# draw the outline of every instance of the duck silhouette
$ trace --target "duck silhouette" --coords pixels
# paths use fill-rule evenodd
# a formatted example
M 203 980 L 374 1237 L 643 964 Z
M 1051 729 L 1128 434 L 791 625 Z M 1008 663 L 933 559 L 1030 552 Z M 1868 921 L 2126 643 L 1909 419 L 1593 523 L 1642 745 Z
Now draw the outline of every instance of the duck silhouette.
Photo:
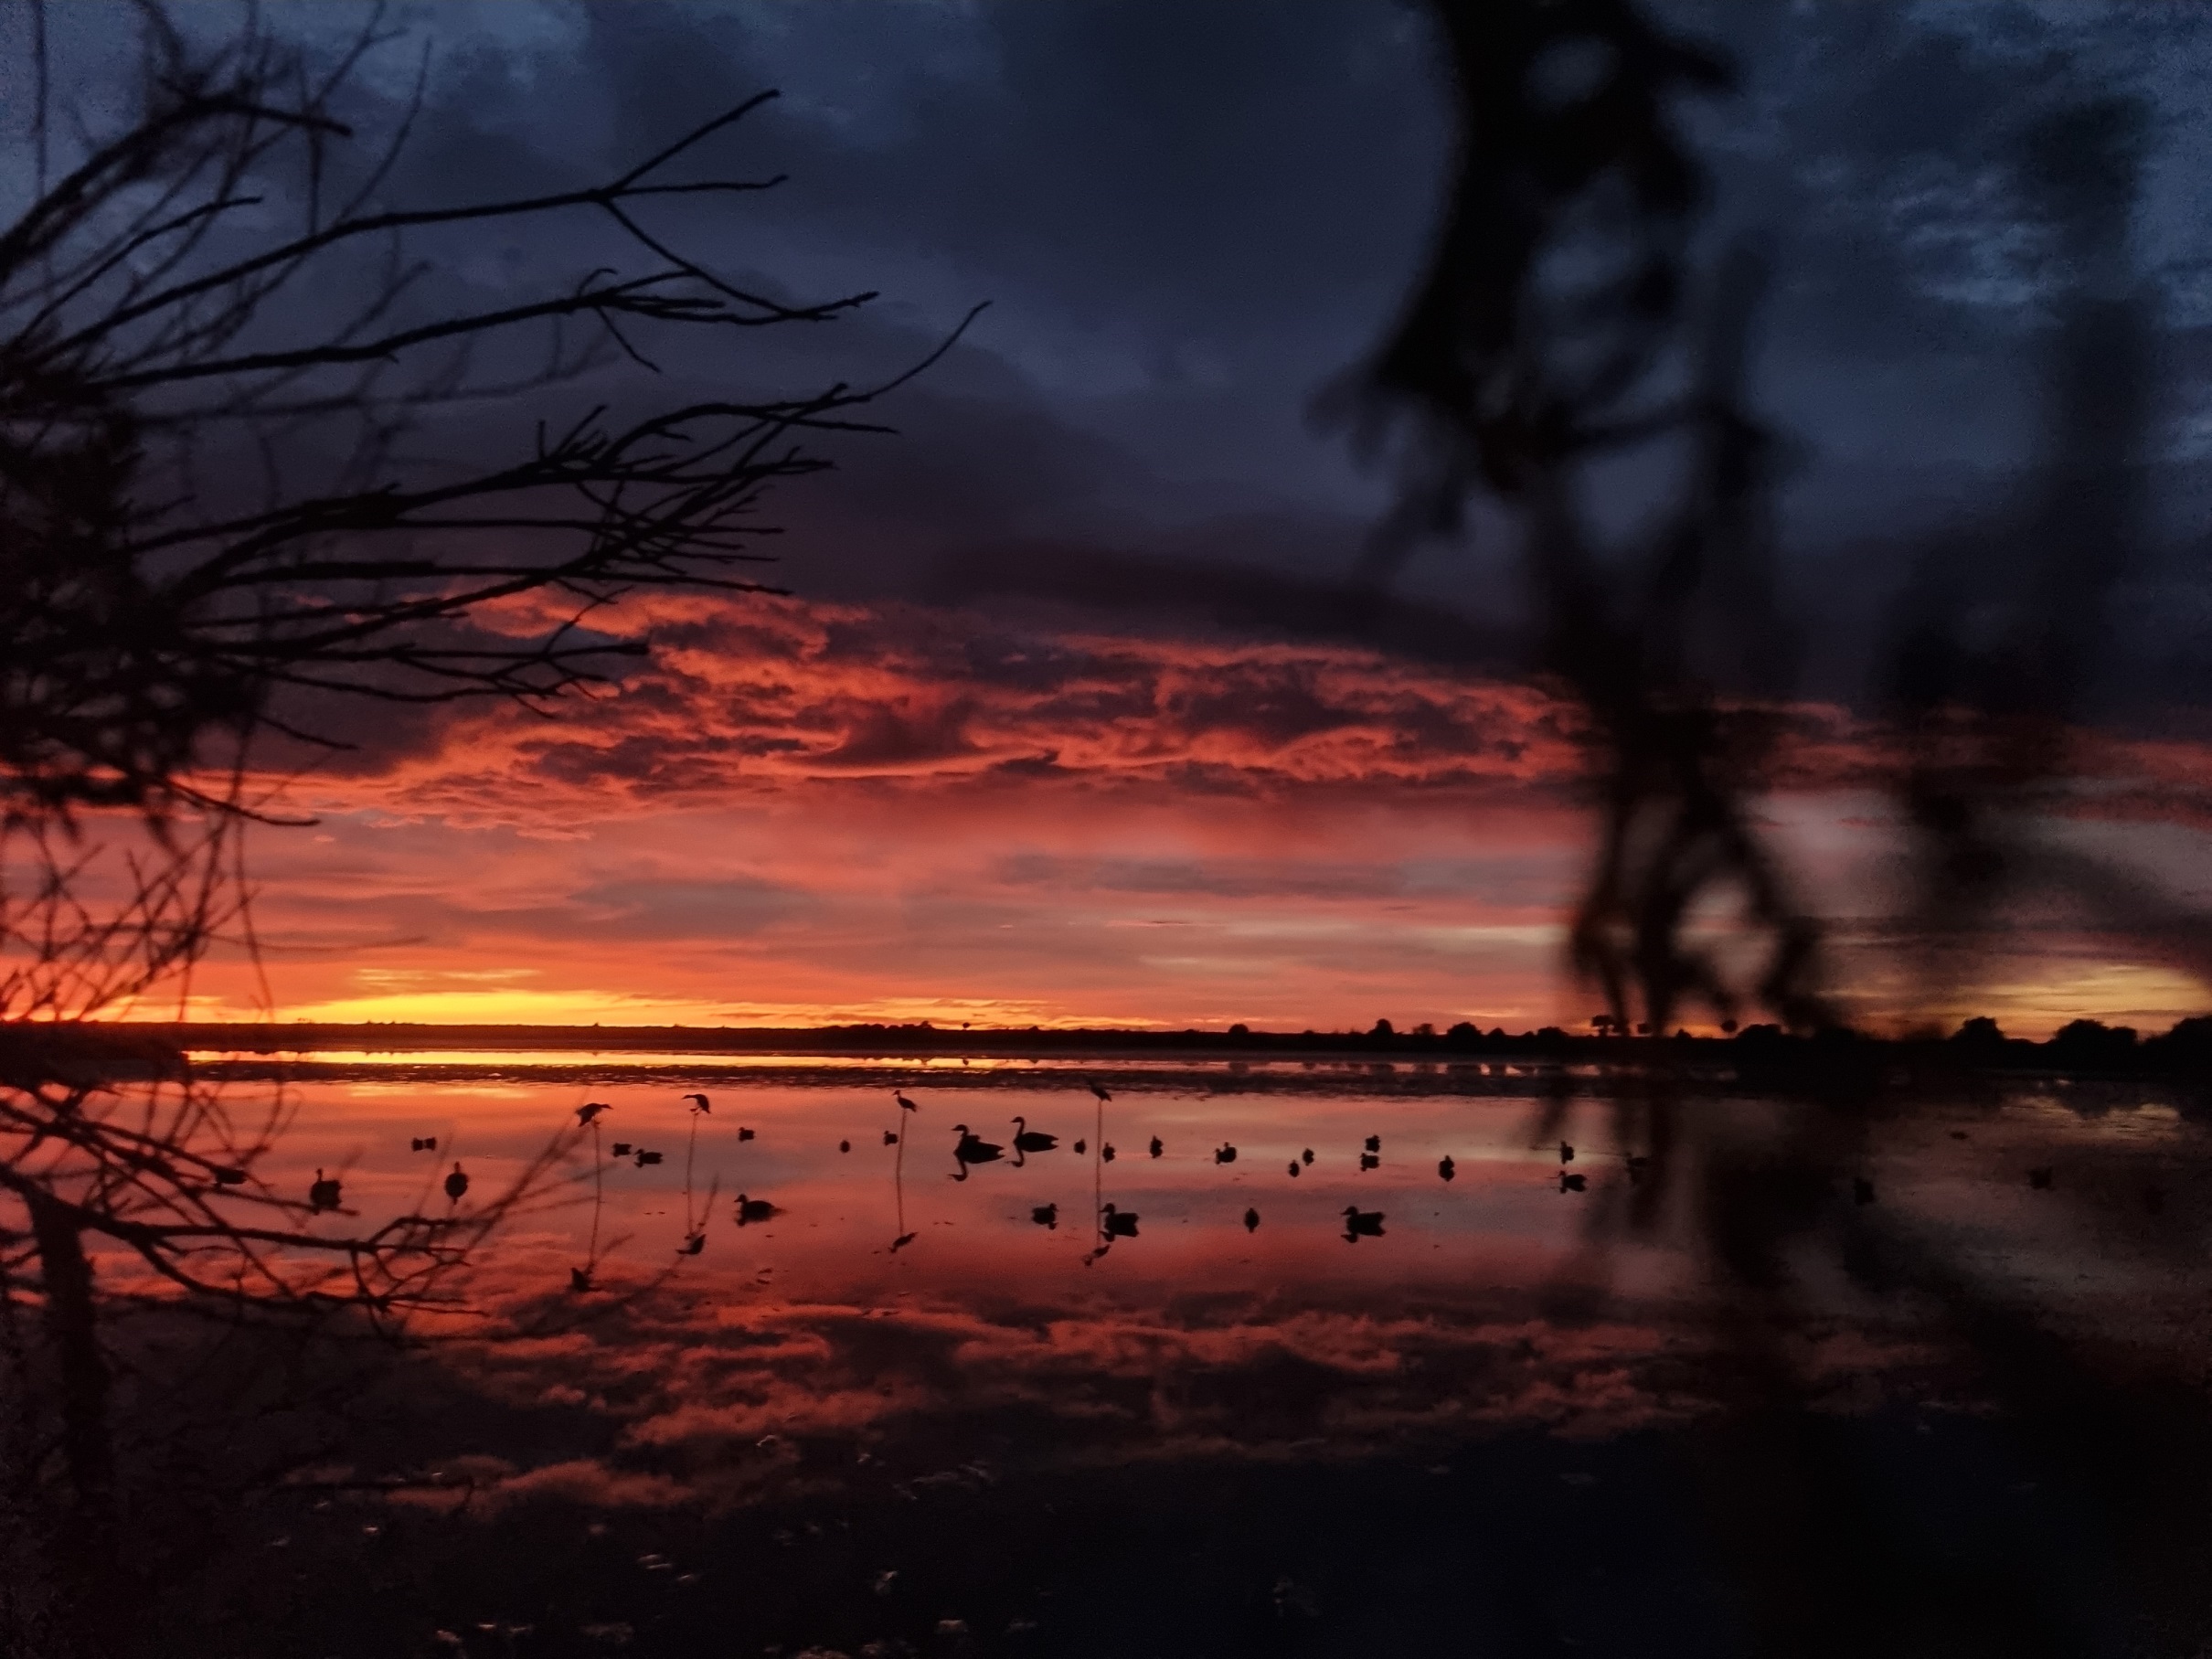
M 766 1199 L 753 1200 L 747 1194 L 739 1193 L 736 1197 L 734 1213 L 736 1223 L 740 1226 L 764 1223 L 783 1213 L 780 1207 Z
M 1362 1152 L 1358 1159 L 1358 1168 L 1362 1173 L 1377 1169 L 1379 1164 L 1379 1157 L 1377 1154 Z
M 1587 1179 L 1582 1174 L 1561 1171 L 1559 1177 L 1559 1191 L 1563 1193 L 1571 1192 L 1581 1192 L 1586 1190 Z
M 963 1124 L 957 1124 L 952 1127 L 959 1137 L 954 1152 L 957 1168 L 953 1179 L 966 1181 L 972 1164 L 999 1160 L 1003 1149 L 999 1144 L 984 1141 L 975 1135 Z
M 1116 1149 L 1111 1143 L 1101 1143 L 1100 1154 L 1102 1162 L 1112 1162 L 1116 1156 Z
M 1575 1148 L 1562 1139 L 1558 1144 L 1559 1162 L 1563 1164 L 1573 1161 L 1575 1154 Z
M 1381 1142 L 1378 1134 L 1369 1134 L 1366 1139 L 1364 1144 L 1366 1151 L 1370 1154 L 1379 1154 Z
M 309 1202 L 312 1212 L 335 1211 L 340 1207 L 342 1191 L 340 1179 L 334 1177 L 326 1177 L 322 1169 L 318 1167 L 315 1180 L 310 1186 Z
M 1027 1129 L 1026 1117 L 1018 1115 L 1012 1119 L 1017 1132 L 1011 1142 L 1016 1153 L 1016 1166 L 1020 1167 L 1028 1154 L 1047 1152 L 1057 1148 L 1058 1143 L 1057 1135 L 1042 1132 L 1032 1132 Z
M 1344 1236 L 1347 1242 L 1356 1242 L 1359 1237 L 1380 1237 L 1384 1235 L 1384 1213 L 1360 1211 L 1355 1207 L 1347 1207 L 1343 1213 L 1345 1228 Z
M 1214 1160 L 1218 1165 L 1234 1163 L 1238 1155 L 1238 1150 L 1234 1145 L 1226 1141 L 1214 1153 Z
M 436 1152 L 438 1140 L 434 1137 L 413 1137 L 410 1142 L 410 1150 L 416 1152 Z
M 1301 1175 L 1302 1166 L 1298 1160 L 1292 1158 L 1287 1165 L 1288 1175 L 1294 1179 Z
M 590 1125 L 597 1117 L 612 1107 L 608 1102 L 588 1102 L 577 1108 L 577 1119 L 580 1127 Z
M 634 1149 L 631 1143 L 617 1142 L 612 1143 L 611 1155 L 616 1158 L 625 1158 L 631 1156 Z
M 1087 1142 L 1083 1139 L 1079 1138 L 1073 1143 L 1072 1150 L 1079 1155 L 1084 1154 L 1087 1149 Z
M 1448 1154 L 1439 1161 L 1438 1172 L 1441 1179 L 1447 1182 L 1452 1181 L 1456 1175 L 1456 1166 L 1453 1159 Z
M 444 1179 L 443 1189 L 451 1204 L 456 1204 L 466 1195 L 471 1181 L 459 1162 L 455 1162 L 451 1172 Z
M 756 1133 L 752 1129 L 740 1126 L 738 1132 L 738 1138 L 740 1143 L 753 1141 L 756 1137 Z
M 712 1111 L 708 1097 L 703 1093 L 695 1093 L 684 1095 L 683 1099 L 692 1103 L 697 1111 L 704 1114 Z
M 634 1161 L 637 1166 L 642 1168 L 661 1164 L 664 1160 L 663 1152 L 641 1149 L 635 1153 Z
M 1136 1214 L 1119 1210 L 1115 1205 L 1110 1202 L 1101 1211 L 1102 1236 L 1108 1239 L 1137 1237 L 1139 1218 Z
M 1301 1162 L 1310 1167 L 1315 1160 L 1314 1151 L 1310 1147 L 1303 1150 L 1301 1154 Z
M 1249 1233 L 1256 1230 L 1260 1221 L 1260 1214 L 1255 1207 L 1248 1207 L 1243 1217 L 1243 1224 Z
M 897 1131 L 883 1131 L 883 1137 L 882 1143 L 886 1146 L 894 1146 L 899 1143 L 899 1136 Z
M 1164 1154 L 1164 1143 L 1160 1137 L 1154 1135 L 1150 1141 L 1149 1147 L 1150 1156 L 1154 1159 L 1160 1158 Z
M 1032 1223 L 1057 1231 L 1057 1203 L 1048 1203 L 1031 1208 Z

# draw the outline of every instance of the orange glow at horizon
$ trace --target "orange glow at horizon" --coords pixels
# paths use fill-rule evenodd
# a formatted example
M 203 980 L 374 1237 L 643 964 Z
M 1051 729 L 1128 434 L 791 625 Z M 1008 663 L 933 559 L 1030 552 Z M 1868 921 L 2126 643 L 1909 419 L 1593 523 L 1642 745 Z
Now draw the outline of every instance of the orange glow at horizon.
M 354 751 L 285 795 L 317 825 L 252 833 L 261 980 L 234 951 L 195 973 L 196 1016 L 354 1023 L 792 1026 L 852 1023 L 1346 1030 L 1374 1022 L 1582 1026 L 1596 1004 L 1563 974 L 1564 923 L 1590 845 L 1574 722 L 1537 691 L 1345 649 L 1067 634 L 1006 636 L 952 612 L 658 597 L 639 608 L 661 654 L 620 686 L 540 717 L 501 706 L 377 718 Z M 1866 749 L 1840 711 L 1806 708 L 1790 772 L 1766 814 L 1817 912 L 1837 919 L 1833 983 L 1850 1016 L 1880 1029 L 1927 1001 L 1877 944 L 1899 845 L 1864 780 Z M 2195 978 L 2055 913 L 1997 939 L 1958 996 L 2029 1036 L 2081 1015 L 2154 1028 L 2207 1005 Z M 2088 816 L 2064 833 L 2124 845 L 2185 886 L 2212 820 L 2212 764 L 2170 744 L 2116 748 Z

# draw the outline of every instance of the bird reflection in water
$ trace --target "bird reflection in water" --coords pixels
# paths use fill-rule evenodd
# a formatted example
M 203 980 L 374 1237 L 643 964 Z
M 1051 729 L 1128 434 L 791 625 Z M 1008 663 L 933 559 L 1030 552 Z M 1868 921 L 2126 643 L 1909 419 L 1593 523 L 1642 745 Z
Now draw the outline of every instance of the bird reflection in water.
M 1116 1240 L 1137 1238 L 1139 1217 L 1134 1213 L 1121 1210 L 1110 1201 L 1099 1211 L 1099 1244 L 1082 1259 L 1087 1267 L 1109 1252 Z
M 1356 1242 L 1361 1237 L 1380 1237 L 1384 1235 L 1384 1211 L 1362 1211 L 1349 1205 L 1343 1213 L 1345 1227 L 1344 1237 L 1346 1242 Z
M 912 1243 L 917 1235 L 906 1228 L 903 1202 L 903 1163 L 905 1138 L 903 1132 L 888 1130 L 884 1133 L 884 1145 L 895 1147 L 894 1179 L 896 1233 L 888 1252 L 894 1253 Z M 920 1112 L 919 1105 L 902 1091 L 893 1090 L 894 1101 L 902 1112 Z
M 1058 1141 L 1056 1135 L 1043 1132 L 1034 1132 L 1027 1129 L 1026 1117 L 1016 1115 L 1012 1121 L 1017 1130 L 1012 1143 L 1016 1152 L 1015 1167 L 1022 1167 L 1028 1154 L 1048 1152 L 1058 1148 Z
M 1004 1153 L 1001 1144 L 980 1140 L 964 1123 L 952 1126 L 959 1137 L 954 1151 L 957 1170 L 952 1178 L 965 1182 L 973 1164 L 999 1160 Z

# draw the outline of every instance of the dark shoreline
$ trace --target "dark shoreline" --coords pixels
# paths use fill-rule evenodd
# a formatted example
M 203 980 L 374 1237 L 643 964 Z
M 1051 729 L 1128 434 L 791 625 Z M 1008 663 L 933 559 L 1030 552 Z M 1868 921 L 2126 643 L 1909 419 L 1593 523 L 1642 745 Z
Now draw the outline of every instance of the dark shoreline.
M 73 1027 L 65 1042 L 157 1051 L 303 1057 L 343 1052 L 515 1052 L 878 1058 L 888 1061 L 956 1058 L 1052 1060 L 1170 1058 L 1218 1063 L 1282 1059 L 1358 1063 L 1506 1061 L 1651 1071 L 1721 1071 L 1751 1076 L 1836 1079 L 1846 1077 L 2072 1076 L 2212 1079 L 2212 1017 L 2198 1017 L 2144 1039 L 2130 1029 L 2079 1020 L 2045 1042 L 2006 1037 L 1977 1021 L 1948 1038 L 1885 1039 L 1840 1029 L 1799 1037 L 1762 1025 L 1726 1037 L 1583 1036 L 1551 1027 L 1515 1034 L 1461 1026 L 1448 1031 L 1303 1032 L 1085 1029 L 953 1029 L 924 1024 L 792 1027 L 363 1024 L 141 1024 Z M 50 1043 L 55 1026 L 0 1028 L 0 1048 L 20 1041 L 33 1029 Z

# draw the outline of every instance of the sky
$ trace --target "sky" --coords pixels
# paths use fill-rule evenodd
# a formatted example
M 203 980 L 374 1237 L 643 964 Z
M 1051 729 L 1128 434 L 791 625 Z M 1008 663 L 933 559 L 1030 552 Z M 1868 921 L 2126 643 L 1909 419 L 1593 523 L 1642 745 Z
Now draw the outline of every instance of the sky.
M 1563 974 L 1562 926 L 1590 851 L 1576 718 L 1526 675 L 1509 541 L 1489 532 L 1419 551 L 1377 614 L 1352 619 L 1338 596 L 1391 493 L 1317 408 L 1384 333 L 1418 271 L 1447 175 L 1450 113 L 1425 16 L 1388 0 L 1186 5 L 899 3 L 566 5 L 511 2 L 399 8 L 399 38 L 367 61 L 352 119 L 383 132 L 424 69 L 424 105 L 383 197 L 428 203 L 561 187 L 610 174 L 755 90 L 782 94 L 717 144 L 716 160 L 786 182 L 732 205 L 671 205 L 655 228 L 717 268 L 792 296 L 877 295 L 846 318 L 568 389 L 579 400 L 870 381 L 916 361 L 987 301 L 954 349 L 880 408 L 898 432 L 838 441 L 834 472 L 782 487 L 764 506 L 777 597 L 638 599 L 622 615 L 654 640 L 653 662 L 560 708 L 330 713 L 352 746 L 285 785 L 309 826 L 253 832 L 260 971 L 218 960 L 193 985 L 196 1011 L 324 1018 L 803 1024 L 847 1020 L 1346 1028 L 1373 1023 L 1580 1024 L 1598 1002 Z M 2212 222 L 2202 212 L 2212 133 L 2193 93 L 2212 69 L 2212 26 L 2187 6 L 1800 5 L 1667 8 L 1739 57 L 1739 92 L 1695 118 L 1716 173 L 1715 225 L 1768 238 L 1779 273 L 1753 378 L 1793 458 L 1781 508 L 1792 602 L 1811 637 L 1789 765 L 1763 814 L 1809 903 L 1834 922 L 1833 988 L 1870 1022 L 1985 1010 L 2030 1033 L 2081 1014 L 2158 1026 L 2207 1005 L 2175 941 L 2053 906 L 2026 911 L 1931 1005 L 1899 965 L 1898 825 L 1873 787 L 1862 643 L 1903 579 L 1915 536 L 2016 496 L 2037 467 L 2035 364 L 2049 292 L 1996 159 L 2036 110 L 2100 87 L 2145 100 L 2154 140 L 2132 250 L 2162 328 L 2147 553 L 2116 596 L 2128 649 L 2111 654 L 2095 741 L 2052 832 L 2185 900 L 2204 897 L 2207 467 L 2212 463 Z M 595 229 L 564 222 L 424 245 L 430 294 L 478 300 L 575 279 L 599 258 Z M 118 48 L 90 10 L 66 15 L 57 61 L 96 117 Z M 496 451 L 541 411 L 488 409 L 437 440 Z M 328 50 L 360 14 L 335 5 L 279 14 L 280 26 Z

